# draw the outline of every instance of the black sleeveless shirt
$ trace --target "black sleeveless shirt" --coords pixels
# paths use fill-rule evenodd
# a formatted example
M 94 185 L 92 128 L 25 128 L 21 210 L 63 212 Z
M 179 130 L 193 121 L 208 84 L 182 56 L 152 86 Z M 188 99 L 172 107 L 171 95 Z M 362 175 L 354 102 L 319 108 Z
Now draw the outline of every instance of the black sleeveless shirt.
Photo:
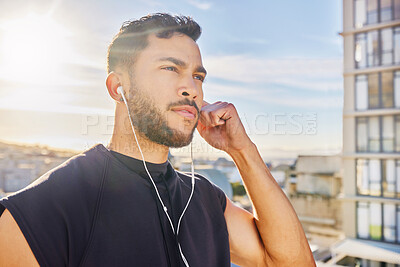
M 18 224 L 40 265 L 47 266 L 185 266 L 178 251 L 178 241 L 190 266 L 230 266 L 229 239 L 224 214 L 226 198 L 222 190 L 202 176 L 196 174 L 196 181 L 194 194 L 182 220 L 178 238 L 173 233 L 171 227 L 145 170 L 142 161 L 111 151 L 100 144 L 70 159 L 61 165 L 45 174 L 29 186 L 14 194 L 0 200 L 0 215 L 7 208 Z M 191 192 L 191 175 L 175 171 L 168 161 L 162 164 L 146 164 L 156 184 L 162 199 L 167 208 L 176 230 L 178 221 Z

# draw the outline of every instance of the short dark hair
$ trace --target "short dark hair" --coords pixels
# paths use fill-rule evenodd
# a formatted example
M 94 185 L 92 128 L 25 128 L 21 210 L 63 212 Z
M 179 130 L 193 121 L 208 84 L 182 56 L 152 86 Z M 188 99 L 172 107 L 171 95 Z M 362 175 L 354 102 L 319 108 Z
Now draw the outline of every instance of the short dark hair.
M 107 59 L 107 72 L 109 73 L 115 70 L 116 66 L 121 65 L 131 66 L 134 62 L 135 58 L 140 51 L 147 47 L 148 43 L 148 36 L 155 33 L 158 38 L 170 38 L 175 33 L 181 33 L 191 38 L 196 42 L 201 34 L 201 27 L 192 18 L 185 16 L 175 16 L 165 13 L 155 13 L 143 17 L 137 20 L 124 22 L 120 30 L 113 39 L 108 48 Z

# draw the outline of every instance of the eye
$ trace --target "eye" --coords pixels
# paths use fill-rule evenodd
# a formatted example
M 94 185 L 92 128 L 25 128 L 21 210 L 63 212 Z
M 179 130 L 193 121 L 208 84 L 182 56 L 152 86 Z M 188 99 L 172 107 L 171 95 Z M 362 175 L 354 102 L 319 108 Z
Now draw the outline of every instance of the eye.
M 204 82 L 205 78 L 204 76 L 200 75 L 194 75 L 194 79 L 201 80 L 199 81 Z
M 166 70 L 171 71 L 177 72 L 177 68 L 172 66 L 167 66 L 169 67 L 163 67 L 162 69 Z

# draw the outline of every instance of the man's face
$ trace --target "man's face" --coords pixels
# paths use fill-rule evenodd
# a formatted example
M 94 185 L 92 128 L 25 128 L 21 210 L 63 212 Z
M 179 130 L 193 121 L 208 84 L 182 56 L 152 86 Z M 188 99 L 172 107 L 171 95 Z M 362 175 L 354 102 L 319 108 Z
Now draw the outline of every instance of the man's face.
M 128 104 L 135 128 L 153 142 L 170 147 L 182 147 L 190 143 L 199 118 L 199 110 L 202 105 L 203 97 L 202 84 L 205 77 L 205 71 L 202 65 L 200 52 L 197 45 L 192 39 L 185 35 L 174 34 L 171 38 L 167 39 L 158 38 L 154 35 L 150 35 L 148 39 L 149 45 L 138 54 L 132 68 L 126 72 L 129 86 Z

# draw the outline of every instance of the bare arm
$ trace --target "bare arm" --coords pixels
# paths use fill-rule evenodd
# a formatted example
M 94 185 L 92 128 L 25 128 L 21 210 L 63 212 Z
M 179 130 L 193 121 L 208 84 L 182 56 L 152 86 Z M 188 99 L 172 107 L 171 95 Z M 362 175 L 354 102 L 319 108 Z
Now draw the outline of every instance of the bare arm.
M 12 267 L 23 266 L 39 266 L 39 265 L 26 240 L 20 229 L 12 216 L 6 209 L 0 218 L 0 266 L 8 266 Z
M 242 266 L 316 266 L 302 227 L 293 208 L 285 195 L 270 173 L 258 152 L 257 148 L 248 137 L 233 105 L 225 102 L 217 102 L 211 105 L 205 102 L 201 112 L 200 120 L 197 128 L 202 137 L 211 145 L 228 153 L 233 159 L 240 173 L 247 192 L 253 205 L 254 215 L 236 206 L 228 200 L 225 214 L 229 235 L 232 261 Z
M 247 259 L 258 259 L 263 258 L 263 262 L 268 266 L 316 266 L 306 238 L 303 229 L 291 204 L 267 168 L 254 145 L 251 145 L 244 150 L 231 155 L 235 162 L 238 168 L 242 178 L 247 192 L 253 205 L 254 212 L 254 216 L 230 203 L 230 207 L 226 211 L 225 216 L 228 223 L 229 233 L 232 234 L 231 242 L 232 250 L 232 260 L 244 266 L 252 266 L 246 264 Z M 244 230 L 245 229 L 250 238 L 243 240 L 240 237 Z M 249 248 L 257 244 L 256 248 L 252 252 Z M 240 224 L 234 222 L 234 220 L 241 222 Z

